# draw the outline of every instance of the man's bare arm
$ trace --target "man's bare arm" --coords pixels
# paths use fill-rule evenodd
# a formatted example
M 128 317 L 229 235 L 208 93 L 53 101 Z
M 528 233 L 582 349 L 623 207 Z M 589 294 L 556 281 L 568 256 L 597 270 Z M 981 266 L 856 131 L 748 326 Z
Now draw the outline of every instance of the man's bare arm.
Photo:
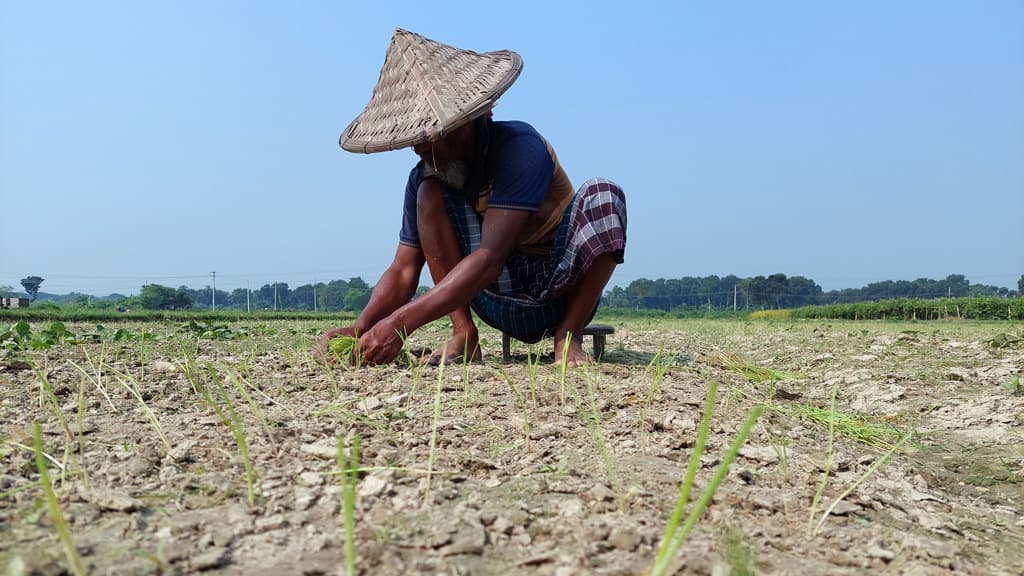
M 460 307 L 468 305 L 472 299 L 497 278 L 509 256 L 515 248 L 516 241 L 532 213 L 520 210 L 489 209 L 483 221 L 480 247 L 458 263 L 443 280 L 431 290 L 416 300 L 400 308 L 393 314 L 397 329 L 410 332 L 429 322 L 441 317 Z
M 400 243 L 393 261 L 374 287 L 368 304 L 360 314 L 353 326 L 360 333 L 370 329 L 378 322 L 409 302 L 414 296 L 425 260 L 421 249 Z
M 424 261 L 422 250 L 400 243 L 392 263 L 376 284 L 367 305 L 352 325 L 328 330 L 320 337 L 315 355 L 322 362 L 329 363 L 329 356 L 326 351 L 330 340 L 338 335 L 357 336 L 369 330 L 379 321 L 410 301 L 415 293 Z
M 514 210 L 492 209 L 487 212 L 482 228 L 480 248 L 461 260 L 435 287 L 420 297 L 399 308 L 385 318 L 380 319 L 369 331 L 360 336 L 360 347 L 364 360 L 371 365 L 390 362 L 400 353 L 404 337 L 428 322 L 438 319 L 459 308 L 467 306 L 473 298 L 496 279 L 514 248 L 515 242 L 530 216 L 530 212 Z

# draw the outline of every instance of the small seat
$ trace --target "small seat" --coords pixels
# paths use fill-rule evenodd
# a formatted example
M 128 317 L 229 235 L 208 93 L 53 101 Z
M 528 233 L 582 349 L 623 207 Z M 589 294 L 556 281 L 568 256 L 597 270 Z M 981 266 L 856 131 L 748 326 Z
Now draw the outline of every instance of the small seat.
M 593 359 L 600 360 L 603 356 L 605 349 L 607 335 L 614 334 L 614 329 L 612 326 L 603 324 L 590 324 L 582 330 L 582 337 L 591 336 L 593 340 Z M 507 334 L 503 332 L 502 337 L 502 355 L 503 361 L 507 362 L 511 359 L 510 346 L 511 337 Z

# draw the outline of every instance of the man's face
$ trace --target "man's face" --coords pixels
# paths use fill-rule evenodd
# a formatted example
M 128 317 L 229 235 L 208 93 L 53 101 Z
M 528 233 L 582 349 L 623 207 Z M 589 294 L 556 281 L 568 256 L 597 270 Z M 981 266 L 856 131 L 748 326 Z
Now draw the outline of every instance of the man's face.
M 473 123 L 464 126 L 437 142 L 419 144 L 414 147 L 414 151 L 439 178 L 454 188 L 463 189 L 468 173 L 468 164 L 471 157 L 474 136 Z

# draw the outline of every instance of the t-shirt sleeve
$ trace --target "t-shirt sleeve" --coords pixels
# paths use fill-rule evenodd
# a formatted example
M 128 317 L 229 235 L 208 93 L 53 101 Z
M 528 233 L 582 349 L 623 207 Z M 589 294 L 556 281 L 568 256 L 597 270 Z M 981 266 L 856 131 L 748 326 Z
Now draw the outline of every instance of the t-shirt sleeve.
M 514 137 L 505 143 L 494 167 L 493 191 L 488 203 L 489 208 L 512 209 L 534 211 L 540 209 L 554 172 L 554 162 L 544 140 L 539 135 L 523 134 Z
M 400 243 L 414 247 L 420 247 L 420 243 L 417 224 L 417 209 L 416 204 L 418 189 L 421 180 L 420 173 L 420 165 L 419 163 L 411 170 L 407 184 L 404 199 L 401 229 L 399 239 Z

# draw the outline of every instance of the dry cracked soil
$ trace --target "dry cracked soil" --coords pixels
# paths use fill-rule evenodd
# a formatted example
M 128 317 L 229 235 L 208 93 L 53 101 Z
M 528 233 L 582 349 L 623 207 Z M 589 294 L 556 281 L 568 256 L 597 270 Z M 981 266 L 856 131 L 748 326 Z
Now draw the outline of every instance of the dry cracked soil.
M 499 333 L 484 329 L 484 362 L 431 368 L 414 362 L 376 367 L 321 367 L 309 352 L 326 321 L 243 322 L 195 329 L 172 323 L 124 323 L 97 335 L 94 325 L 68 325 L 72 333 L 94 335 L 39 351 L 5 352 L 0 361 L 0 564 L 10 574 L 66 574 L 70 569 L 40 483 L 33 447 L 33 425 L 39 423 L 50 476 L 82 566 L 92 574 L 345 574 L 345 531 L 337 446 L 346 454 L 358 436 L 361 451 L 352 518 L 356 570 L 361 574 L 649 574 L 674 508 L 697 438 L 709 387 L 718 383 L 710 429 L 684 520 L 702 494 L 754 405 L 764 407 L 745 444 L 667 569 L 673 574 L 1024 574 L 1024 353 L 1020 323 L 665 320 L 615 320 L 603 362 L 565 373 L 551 362 L 550 341 L 534 346 L 515 343 L 511 362 L 501 361 Z M 446 325 L 436 322 L 412 336 L 408 348 L 436 347 L 446 340 Z M 107 337 L 119 326 L 127 340 Z

